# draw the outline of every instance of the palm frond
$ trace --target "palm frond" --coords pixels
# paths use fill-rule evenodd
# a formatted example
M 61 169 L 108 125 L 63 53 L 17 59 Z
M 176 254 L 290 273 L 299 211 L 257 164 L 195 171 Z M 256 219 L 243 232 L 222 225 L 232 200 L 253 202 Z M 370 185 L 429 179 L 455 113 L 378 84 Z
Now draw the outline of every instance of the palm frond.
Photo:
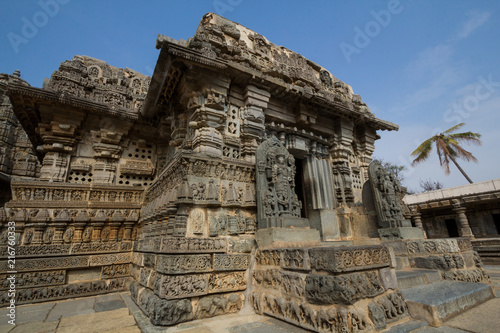
M 457 130 L 465 125 L 465 123 L 460 123 L 450 128 L 444 132 L 442 133 L 444 134 L 448 134 L 453 132 Z
M 412 166 L 422 162 L 426 160 L 432 150 L 432 145 L 435 139 L 435 137 L 431 137 L 433 138 L 428 139 L 421 143 L 417 149 L 411 153 L 411 156 L 416 156 L 416 157 L 412 162 Z
M 449 137 L 455 139 L 455 140 L 473 144 L 477 145 L 481 145 L 482 143 L 480 139 L 481 135 L 482 134 L 476 133 L 475 133 L 468 131 L 470 132 L 457 133 L 449 135 Z
M 451 145 L 454 149 L 454 154 L 459 157 L 462 158 L 467 161 L 472 161 L 477 163 L 478 162 L 476 158 L 468 151 L 462 148 L 460 145 L 452 143 Z

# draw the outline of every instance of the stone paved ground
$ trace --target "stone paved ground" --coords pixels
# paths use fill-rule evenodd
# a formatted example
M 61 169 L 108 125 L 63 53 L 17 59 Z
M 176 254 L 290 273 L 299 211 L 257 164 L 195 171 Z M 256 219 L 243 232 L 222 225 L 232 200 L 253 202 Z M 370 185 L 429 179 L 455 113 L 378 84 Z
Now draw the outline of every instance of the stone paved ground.
M 106 295 L 39 304 L 20 306 L 16 308 L 16 326 L 7 324 L 7 309 L 0 309 L 0 333 L 90 333 L 94 332 L 105 333 L 157 333 L 161 332 L 172 333 L 275 333 L 299 333 L 308 331 L 269 317 L 255 315 L 248 307 L 238 314 L 222 316 L 180 324 L 174 327 L 166 328 L 160 328 L 153 326 L 131 299 L 128 293 L 116 293 Z M 485 266 L 491 278 L 497 297 L 447 321 L 444 326 L 437 328 L 425 326 L 420 322 L 411 321 L 400 327 L 391 328 L 388 332 L 393 333 L 413 332 L 418 333 L 487 333 L 500 332 L 500 266 Z
M 89 333 L 94 332 L 137 333 L 141 332 L 122 297 L 128 295 L 125 293 L 117 293 L 100 296 L 46 303 L 20 306 L 16 308 L 16 325 L 14 326 L 7 324 L 8 317 L 6 316 L 7 312 L 4 308 L 0 310 L 0 317 L 4 321 L 0 323 L 0 333 L 47 333 L 51 332 L 60 333 Z

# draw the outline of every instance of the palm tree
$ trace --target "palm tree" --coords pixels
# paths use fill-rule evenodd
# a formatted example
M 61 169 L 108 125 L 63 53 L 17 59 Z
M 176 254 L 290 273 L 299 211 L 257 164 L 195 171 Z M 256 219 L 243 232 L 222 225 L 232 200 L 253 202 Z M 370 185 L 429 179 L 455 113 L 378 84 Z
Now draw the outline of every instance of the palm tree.
M 461 158 L 467 161 L 472 161 L 477 162 L 477 159 L 468 151 L 467 151 L 460 146 L 461 142 L 481 145 L 480 134 L 471 132 L 457 133 L 453 133 L 465 125 L 465 123 L 460 123 L 443 132 L 428 139 L 421 143 L 417 149 L 410 154 L 416 157 L 412 162 L 412 166 L 420 163 L 424 161 L 428 158 L 434 143 L 436 144 L 437 153 L 439 158 L 440 164 L 444 169 L 447 176 L 450 172 L 449 163 L 450 159 L 470 183 L 474 183 L 456 161 L 457 158 Z

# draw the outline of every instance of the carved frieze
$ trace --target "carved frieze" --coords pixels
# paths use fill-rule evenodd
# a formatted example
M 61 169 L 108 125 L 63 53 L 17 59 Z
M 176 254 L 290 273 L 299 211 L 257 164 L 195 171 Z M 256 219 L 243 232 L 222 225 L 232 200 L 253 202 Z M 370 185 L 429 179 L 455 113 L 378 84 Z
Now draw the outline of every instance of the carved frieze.
M 248 270 L 250 263 L 250 255 L 246 254 L 219 254 L 215 253 L 214 256 L 213 270 L 218 271 L 241 270 Z
M 332 273 L 346 272 L 376 268 L 387 267 L 391 265 L 391 260 L 388 248 L 383 246 L 361 246 L 348 249 L 334 248 L 318 248 L 310 249 L 309 253 L 311 264 L 311 268 L 317 271 L 324 271 Z
M 190 273 L 207 272 L 212 270 L 212 255 L 208 254 L 201 254 L 199 255 L 158 255 L 157 258 L 157 266 L 156 264 L 157 271 L 166 274 L 183 274 Z
M 282 254 L 283 258 L 281 263 L 283 268 L 287 269 L 306 270 L 310 270 L 309 255 L 307 249 L 283 249 Z
M 233 313 L 237 312 L 242 308 L 243 304 L 243 294 L 233 293 L 231 294 L 226 294 L 207 296 L 200 299 L 196 307 L 195 316 L 196 319 L 200 319 L 207 318 L 220 315 Z
M 63 269 L 70 268 L 87 267 L 89 264 L 89 256 L 76 256 L 72 257 L 48 258 L 26 259 L 16 260 L 16 271 L 31 271 L 51 269 Z M 0 264 L 0 271 L 8 271 L 7 261 L 2 261 Z
M 281 262 L 281 256 L 282 250 L 257 250 L 256 256 L 256 260 L 257 264 L 261 265 L 265 265 L 280 266 Z
M 382 294 L 385 290 L 379 277 L 377 271 L 369 271 L 371 272 L 353 273 L 335 276 L 329 275 L 308 275 L 306 278 L 306 298 L 310 303 L 317 304 L 353 304 L 358 300 L 376 296 Z
M 158 295 L 162 298 L 167 299 L 174 299 L 198 296 L 207 294 L 208 282 L 209 274 L 187 274 L 185 275 L 161 275 L 159 285 Z
M 90 256 L 89 261 L 89 265 L 92 266 L 97 266 L 114 264 L 129 263 L 131 262 L 131 253 L 118 253 L 116 254 L 93 255 Z
M 165 237 L 161 239 L 161 247 L 159 251 L 161 253 L 194 253 L 207 252 L 211 253 L 220 252 L 227 252 L 227 239 L 197 238 L 199 237 L 193 238 Z
M 16 279 L 15 284 L 16 288 L 43 287 L 43 286 L 60 285 L 65 283 L 66 275 L 66 270 L 57 270 L 55 271 L 29 272 L 16 274 Z M 11 276 L 9 274 L 0 274 L 0 280 L 2 283 L 0 286 L 0 290 L 6 290 L 10 288 L 10 281 L 6 279 Z
M 104 280 L 78 283 L 56 286 L 20 289 L 15 293 L 16 304 L 29 304 L 37 302 L 43 302 L 75 297 L 89 296 L 114 291 L 120 291 L 125 290 L 127 284 L 127 280 L 123 278 L 118 279 Z M 0 304 L 7 304 L 10 300 L 7 290 L 0 292 Z
M 101 278 L 106 279 L 120 277 L 129 276 L 130 274 L 130 266 L 129 262 L 124 264 L 115 264 L 107 266 L 103 266 L 102 269 Z
M 70 254 L 71 249 L 70 245 L 65 245 L 60 244 L 56 245 L 32 245 L 16 246 L 16 256 L 20 257 L 33 256 L 47 256 L 62 255 L 66 255 Z M 8 247 L 2 246 L 0 249 L 0 257 L 7 257 L 8 253 L 7 251 Z
M 350 308 L 331 306 L 327 307 L 317 307 L 307 303 L 291 298 L 260 292 L 253 292 L 251 298 L 251 303 L 257 313 L 263 313 L 315 332 L 371 332 L 373 328 L 363 312 L 356 309 Z

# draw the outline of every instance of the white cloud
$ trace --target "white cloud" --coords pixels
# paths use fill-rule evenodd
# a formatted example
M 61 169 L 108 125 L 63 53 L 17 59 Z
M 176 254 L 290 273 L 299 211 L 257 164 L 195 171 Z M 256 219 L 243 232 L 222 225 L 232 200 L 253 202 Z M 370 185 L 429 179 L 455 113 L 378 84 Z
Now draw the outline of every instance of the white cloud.
M 462 39 L 467 37 L 478 28 L 488 21 L 489 17 L 491 16 L 491 14 L 487 12 L 480 12 L 475 11 L 468 13 L 469 18 L 465 23 L 462 28 L 457 35 L 459 39 Z

